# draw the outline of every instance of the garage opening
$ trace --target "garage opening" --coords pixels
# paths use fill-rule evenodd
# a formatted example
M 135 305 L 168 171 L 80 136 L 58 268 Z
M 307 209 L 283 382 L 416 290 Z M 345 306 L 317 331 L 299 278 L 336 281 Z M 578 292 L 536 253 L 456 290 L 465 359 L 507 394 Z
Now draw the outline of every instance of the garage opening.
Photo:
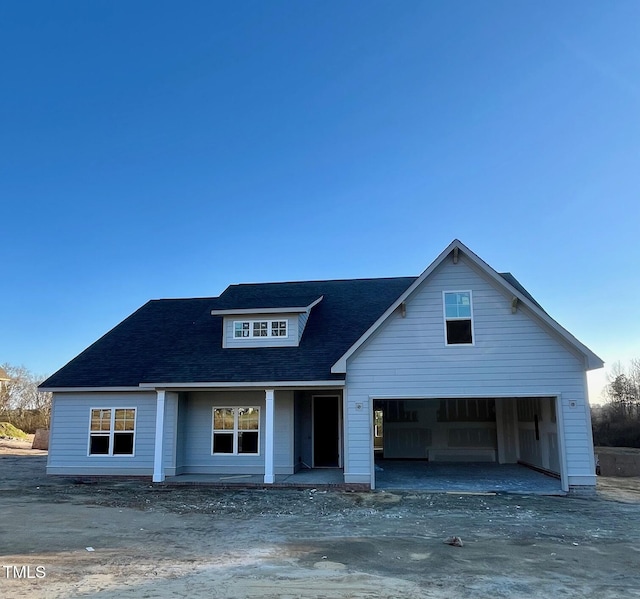
M 555 493 L 561 491 L 561 472 L 555 397 L 526 397 L 522 398 L 382 399 L 373 401 L 373 448 L 375 464 L 375 487 L 381 489 L 407 489 L 471 491 L 534 492 Z

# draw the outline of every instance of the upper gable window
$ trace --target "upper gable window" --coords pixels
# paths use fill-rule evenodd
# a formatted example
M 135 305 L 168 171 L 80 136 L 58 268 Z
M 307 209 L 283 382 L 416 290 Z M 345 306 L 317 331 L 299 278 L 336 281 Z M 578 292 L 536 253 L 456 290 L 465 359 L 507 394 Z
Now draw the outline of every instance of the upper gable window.
M 287 337 L 288 333 L 287 320 L 275 320 L 273 321 L 261 320 L 259 321 L 234 321 L 234 338 L 238 339 L 245 338 L 278 337 Z
M 443 292 L 444 301 L 445 331 L 446 345 L 473 345 L 472 296 L 471 291 L 458 291 L 454 292 Z

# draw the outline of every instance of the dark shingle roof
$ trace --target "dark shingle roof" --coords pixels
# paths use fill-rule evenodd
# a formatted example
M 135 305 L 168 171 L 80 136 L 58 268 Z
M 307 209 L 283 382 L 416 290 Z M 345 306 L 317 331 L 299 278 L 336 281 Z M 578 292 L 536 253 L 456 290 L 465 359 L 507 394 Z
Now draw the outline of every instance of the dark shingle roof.
M 282 288 L 276 287 L 265 296 L 265 284 L 243 284 L 229 286 L 216 301 L 215 310 L 243 309 L 276 308 L 299 308 L 309 306 L 322 296 L 314 293 L 294 295 L 290 294 L 288 288 L 291 284 L 280 284 Z
M 153 300 L 147 303 L 41 384 L 43 388 L 136 386 L 145 382 L 171 383 L 340 380 L 344 375 L 331 374 L 330 368 L 417 278 L 413 277 L 343 280 L 231 285 L 217 298 Z M 211 310 L 286 307 L 297 307 L 309 305 L 321 296 L 325 296 L 312 310 L 299 346 L 276 348 L 222 348 L 222 316 L 211 316 Z M 502 273 L 502 277 L 537 305 L 535 301 L 510 273 Z
M 518 291 L 523 295 L 535 305 L 544 312 L 544 309 L 510 272 L 504 273 L 499 273 L 502 277 Z
M 348 280 L 244 285 L 232 285 L 218 298 L 163 300 L 150 301 L 44 382 L 42 388 L 136 386 L 142 382 L 232 382 L 297 380 L 304 381 L 342 379 L 343 375 L 332 375 L 329 370 L 335 362 L 403 292 L 416 278 L 400 278 Z M 275 306 L 284 298 L 284 307 L 290 307 L 290 298 L 312 298 L 309 303 L 321 296 L 325 297 L 311 312 L 299 347 L 230 349 L 222 349 L 222 317 L 209 314 L 212 309 L 251 307 L 254 298 L 259 298 L 260 307 Z

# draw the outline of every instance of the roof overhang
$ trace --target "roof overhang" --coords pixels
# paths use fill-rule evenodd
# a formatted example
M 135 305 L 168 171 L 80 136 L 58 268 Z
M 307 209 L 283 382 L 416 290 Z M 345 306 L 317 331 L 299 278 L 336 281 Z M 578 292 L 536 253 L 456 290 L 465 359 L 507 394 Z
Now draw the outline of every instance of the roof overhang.
M 321 296 L 308 305 L 304 306 L 293 306 L 261 308 L 240 308 L 211 310 L 211 315 L 216 316 L 239 315 L 262 314 L 305 313 L 303 312 L 308 312 L 323 299 L 324 296 Z
M 100 387 L 39 387 L 37 391 L 42 392 L 69 393 L 96 392 L 133 392 L 148 391 L 148 389 L 141 389 L 140 386 L 116 386 L 112 387 L 102 386 Z
M 456 238 L 449 244 L 416 280 L 397 299 L 378 319 L 339 359 L 331 368 L 331 373 L 346 373 L 347 361 L 375 332 L 396 310 L 404 302 L 409 298 L 448 256 L 454 254 L 456 261 L 461 253 L 487 276 L 529 309 L 533 314 L 585 358 L 585 370 L 595 369 L 604 367 L 604 361 L 594 353 L 554 320 L 543 310 L 502 277 L 502 276 Z
M 192 382 L 188 383 L 172 382 L 158 382 L 140 383 L 140 388 L 149 390 L 158 389 L 181 389 L 185 390 L 202 389 L 262 389 L 285 388 L 305 389 L 324 388 L 328 387 L 335 388 L 341 388 L 345 386 L 345 380 L 319 380 L 317 381 L 261 381 L 227 382 L 223 381 L 217 382 Z
M 189 390 L 226 389 L 240 390 L 245 389 L 300 389 L 341 388 L 345 387 L 345 381 L 341 379 L 335 380 L 299 381 L 257 381 L 235 382 L 222 381 L 204 382 L 149 382 L 141 383 L 137 386 L 101 387 L 54 387 L 40 388 L 39 391 L 44 392 L 67 393 L 126 392 L 149 392 L 161 389 Z

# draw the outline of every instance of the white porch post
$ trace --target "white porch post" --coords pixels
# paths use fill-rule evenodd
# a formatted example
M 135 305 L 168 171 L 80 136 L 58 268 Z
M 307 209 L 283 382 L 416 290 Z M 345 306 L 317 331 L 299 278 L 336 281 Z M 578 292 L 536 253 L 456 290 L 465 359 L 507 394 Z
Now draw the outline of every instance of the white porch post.
M 157 397 L 156 418 L 155 437 L 154 464 L 152 482 L 163 482 L 165 478 L 163 463 L 163 449 L 164 427 L 165 405 L 165 400 L 166 392 L 163 390 L 157 390 Z
M 274 389 L 267 389 L 265 392 L 266 409 L 265 414 L 265 461 L 264 484 L 272 484 L 275 482 L 274 467 Z

